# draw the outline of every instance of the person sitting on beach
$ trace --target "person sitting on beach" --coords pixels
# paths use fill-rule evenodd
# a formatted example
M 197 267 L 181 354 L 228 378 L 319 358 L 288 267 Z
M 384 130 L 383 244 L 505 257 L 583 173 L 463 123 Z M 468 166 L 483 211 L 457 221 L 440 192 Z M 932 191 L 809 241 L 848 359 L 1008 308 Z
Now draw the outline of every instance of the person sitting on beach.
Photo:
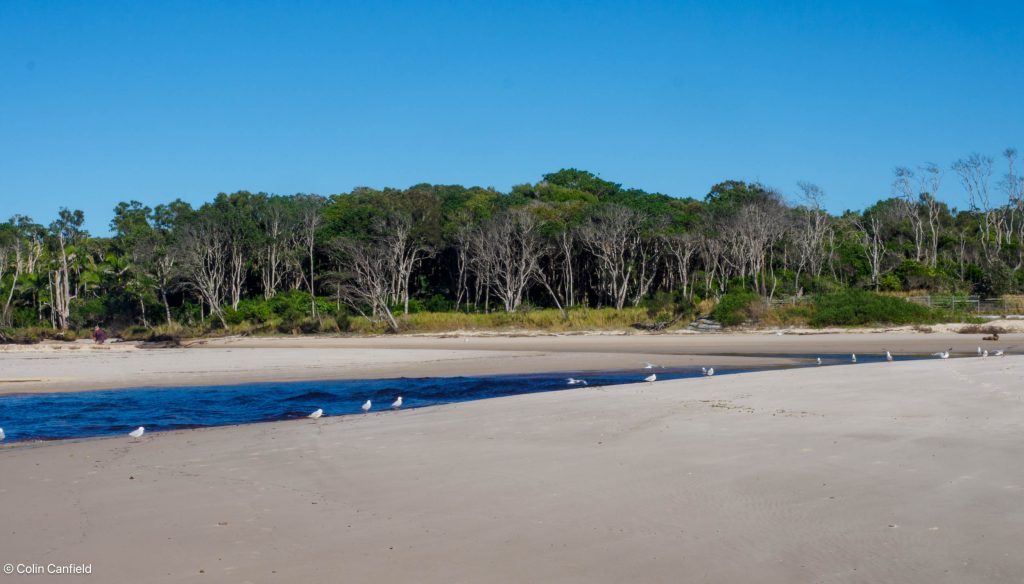
M 95 343 L 100 345 L 104 344 L 107 339 L 107 333 L 98 325 L 96 325 L 93 332 L 92 337 Z

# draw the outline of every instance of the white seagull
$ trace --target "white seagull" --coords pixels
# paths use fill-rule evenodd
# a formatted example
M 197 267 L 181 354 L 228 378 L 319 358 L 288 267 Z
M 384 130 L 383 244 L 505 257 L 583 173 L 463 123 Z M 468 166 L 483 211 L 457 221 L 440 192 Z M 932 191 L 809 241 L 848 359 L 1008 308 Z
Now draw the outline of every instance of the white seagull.
M 645 383 L 646 382 L 653 382 L 657 380 L 656 374 L 652 374 L 644 378 Z
M 935 353 L 931 354 L 938 357 L 942 359 L 948 359 L 952 350 L 952 348 L 950 348 L 945 351 Z
M 891 351 L 885 350 L 885 353 L 886 361 L 891 362 L 893 361 L 893 357 L 890 352 Z
M 0 441 L 3 441 L 5 438 L 6 437 L 4 432 L 2 427 L 1 429 L 0 427 Z
M 587 385 L 587 381 L 583 379 L 573 378 L 571 377 L 567 379 L 567 384 L 570 385 L 579 385 L 577 384 Z
M 977 348 L 977 353 L 980 357 L 981 356 L 983 351 L 981 347 L 979 345 Z
M 658 366 L 654 364 L 649 362 L 645 362 L 644 365 L 644 369 L 652 369 L 658 367 Z
M 855 353 L 853 354 L 851 354 L 851 362 L 853 363 L 857 363 L 857 358 Z
M 982 356 L 984 358 L 989 356 L 989 354 L 987 350 L 984 350 Z
M 820 357 L 818 357 L 816 361 L 818 366 L 822 364 L 822 361 Z
M 371 400 L 368 399 L 361 407 L 363 413 L 367 413 L 371 408 L 372 404 Z
M 714 368 L 713 367 L 708 369 L 706 373 L 706 376 L 710 377 L 714 375 Z
M 706 376 L 707 374 L 707 368 L 705 367 L 701 367 L 701 371 L 703 376 Z
M 394 409 L 398 409 L 402 407 L 403 401 L 402 396 L 398 396 L 396 400 L 390 406 Z
M 318 409 L 313 412 L 307 416 L 307 418 L 315 420 L 320 418 L 323 414 L 323 410 L 322 409 Z
M 998 349 L 993 351 L 992 355 L 995 356 L 1000 357 L 1004 356 L 1004 350 L 1002 349 Z M 0 431 L 0 439 L 2 439 L 2 431 Z
M 129 436 L 135 439 L 138 439 L 142 437 L 145 431 L 144 427 L 141 426 L 129 433 Z

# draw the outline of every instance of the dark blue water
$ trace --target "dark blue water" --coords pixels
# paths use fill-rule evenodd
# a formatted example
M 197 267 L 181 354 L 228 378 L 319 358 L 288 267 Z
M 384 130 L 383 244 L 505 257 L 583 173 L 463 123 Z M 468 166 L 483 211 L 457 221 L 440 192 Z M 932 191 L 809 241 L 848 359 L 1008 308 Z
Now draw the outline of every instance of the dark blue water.
M 656 373 L 659 381 L 702 376 L 699 368 L 658 368 L 610 372 L 572 372 L 518 375 L 436 378 L 413 378 L 257 383 L 237 385 L 126 389 L 67 393 L 0 395 L 0 426 L 6 433 L 8 441 L 51 440 L 125 434 L 141 425 L 149 432 L 302 418 L 321 407 L 325 416 L 360 414 L 362 403 L 368 399 L 373 401 L 373 411 L 387 410 L 398 395 L 403 396 L 404 409 L 529 393 L 562 390 L 584 390 L 595 387 L 640 382 L 649 374 Z M 716 376 L 769 369 L 764 367 L 716 367 Z M 825 365 L 849 363 L 849 355 L 821 356 Z M 859 363 L 883 361 L 882 356 L 858 355 Z M 815 355 L 784 355 L 808 360 L 806 365 L 814 366 Z M 587 385 L 568 385 L 568 377 L 586 379 Z M 901 355 L 898 360 L 916 358 Z

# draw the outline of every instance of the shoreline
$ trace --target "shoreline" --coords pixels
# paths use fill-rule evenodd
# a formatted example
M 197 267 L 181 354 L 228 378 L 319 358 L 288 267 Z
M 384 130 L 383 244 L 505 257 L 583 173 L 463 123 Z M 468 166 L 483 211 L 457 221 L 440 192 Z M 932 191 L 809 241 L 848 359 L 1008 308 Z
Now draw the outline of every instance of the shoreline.
M 130 388 L 199 386 L 267 382 L 440 377 L 565 372 L 610 371 L 639 369 L 645 361 L 672 367 L 785 365 L 793 363 L 792 355 L 859 353 L 927 354 L 953 347 L 954 353 L 973 354 L 980 345 L 988 349 L 1024 347 L 1024 333 L 1004 334 L 999 342 L 981 341 L 982 336 L 951 333 L 908 333 L 903 331 L 812 335 L 728 333 L 672 335 L 591 335 L 497 336 L 257 337 L 204 339 L 188 347 L 148 349 L 122 342 L 95 348 L 85 343 L 55 344 L 0 350 L 0 394 L 66 392 Z

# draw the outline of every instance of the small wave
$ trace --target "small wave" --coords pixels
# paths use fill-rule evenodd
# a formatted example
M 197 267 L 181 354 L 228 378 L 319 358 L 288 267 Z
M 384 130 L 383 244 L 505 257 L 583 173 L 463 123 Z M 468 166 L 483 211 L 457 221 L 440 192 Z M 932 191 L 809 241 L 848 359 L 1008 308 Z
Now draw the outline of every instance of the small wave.
M 319 390 L 312 390 L 296 395 L 283 398 L 282 400 L 287 402 L 294 401 L 326 400 L 330 400 L 337 399 L 338 396 L 333 393 Z

